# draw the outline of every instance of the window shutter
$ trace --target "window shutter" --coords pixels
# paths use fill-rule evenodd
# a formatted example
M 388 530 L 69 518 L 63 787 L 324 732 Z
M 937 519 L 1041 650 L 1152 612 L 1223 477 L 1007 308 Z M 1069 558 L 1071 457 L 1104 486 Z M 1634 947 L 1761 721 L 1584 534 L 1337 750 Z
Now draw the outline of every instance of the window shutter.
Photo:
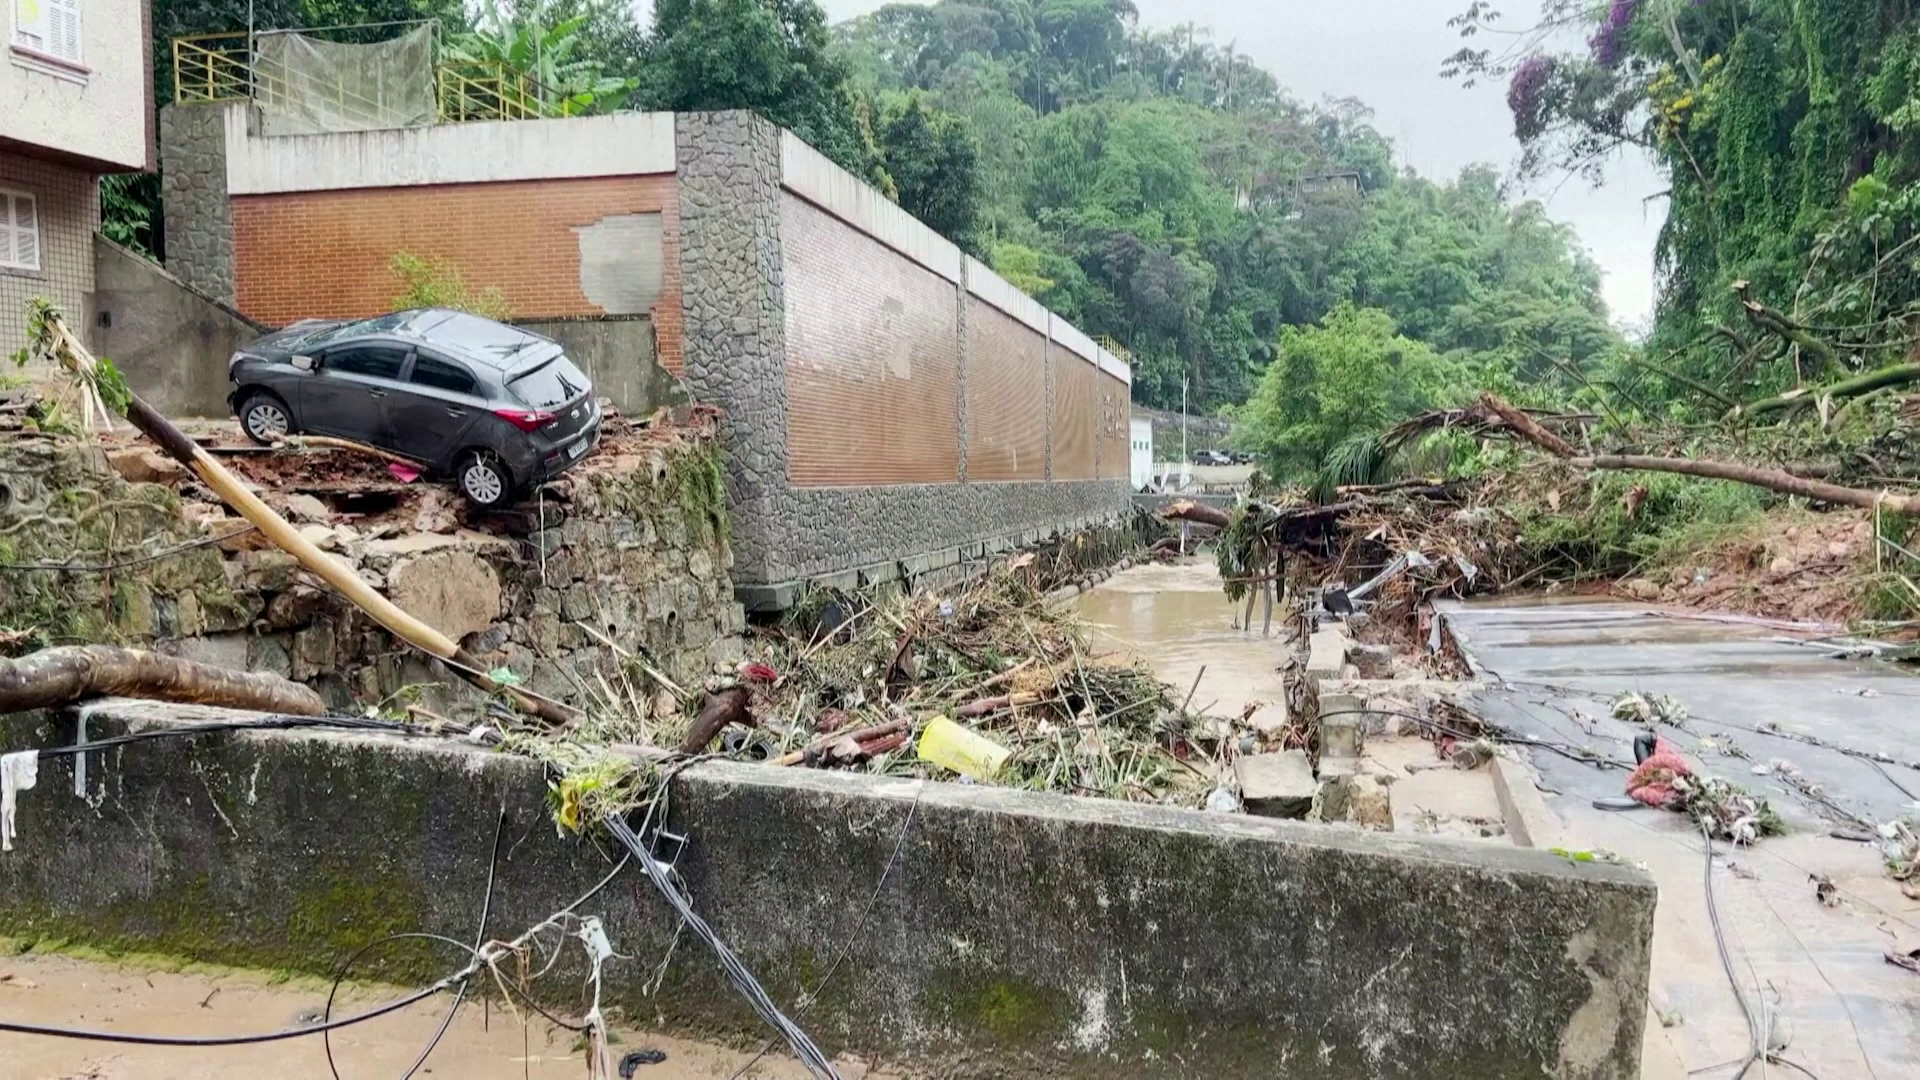
M 0 191 L 0 265 L 39 270 L 38 230 L 35 203 L 31 196 Z
M 38 269 L 40 264 L 38 246 L 38 226 L 35 201 L 28 195 L 15 195 L 12 200 L 14 208 L 15 260 L 18 265 L 31 269 Z
M 26 47 L 50 52 L 48 0 L 11 0 L 14 11 L 14 42 Z
M 81 34 L 79 0 L 37 0 L 47 10 L 48 36 L 48 51 L 57 56 L 77 63 L 82 60 Z

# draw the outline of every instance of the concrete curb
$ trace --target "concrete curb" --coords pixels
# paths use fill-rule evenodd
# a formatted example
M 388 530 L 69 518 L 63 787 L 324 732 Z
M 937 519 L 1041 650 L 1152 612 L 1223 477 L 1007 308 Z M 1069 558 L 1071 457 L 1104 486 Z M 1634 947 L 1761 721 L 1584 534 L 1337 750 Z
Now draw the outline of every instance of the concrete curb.
M 1510 836 L 1518 846 L 1541 848 L 1559 845 L 1566 831 L 1560 820 L 1547 805 L 1536 784 L 1534 774 L 1530 766 L 1516 758 L 1495 756 L 1489 766 L 1499 805 Z

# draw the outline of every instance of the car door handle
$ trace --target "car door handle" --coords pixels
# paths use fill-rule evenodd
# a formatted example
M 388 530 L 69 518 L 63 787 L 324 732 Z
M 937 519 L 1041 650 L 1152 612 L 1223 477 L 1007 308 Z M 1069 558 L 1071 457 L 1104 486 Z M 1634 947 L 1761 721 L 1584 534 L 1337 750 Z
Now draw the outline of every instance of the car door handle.
M 446 408 L 446 414 L 450 417 L 457 418 L 467 416 L 467 410 L 455 408 Z
M 377 398 L 384 398 L 388 394 L 382 390 L 369 390 L 368 392 L 370 397 Z

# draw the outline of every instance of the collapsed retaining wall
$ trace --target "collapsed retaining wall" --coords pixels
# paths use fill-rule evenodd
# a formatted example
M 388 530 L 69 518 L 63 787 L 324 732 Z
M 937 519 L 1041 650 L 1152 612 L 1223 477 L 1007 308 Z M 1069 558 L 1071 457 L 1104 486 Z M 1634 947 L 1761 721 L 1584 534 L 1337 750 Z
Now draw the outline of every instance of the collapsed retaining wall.
M 802 1023 L 823 1046 L 903 1061 L 909 1075 L 1352 1080 L 1636 1080 L 1643 1027 L 1655 889 L 1642 871 L 1525 850 L 963 785 L 716 762 L 685 770 L 674 783 L 671 828 L 689 838 L 676 863 L 696 906 L 786 1009 L 835 971 Z M 83 806 L 65 758 L 43 762 L 39 787 L 21 798 L 18 850 L 0 859 L 0 933 L 326 975 L 346 952 L 393 931 L 472 935 L 501 806 L 509 808 L 489 933 L 509 937 L 579 896 L 609 869 L 595 845 L 554 836 L 539 765 L 461 745 L 363 736 L 263 733 L 145 743 L 95 756 Z M 656 995 L 644 989 L 676 934 L 666 905 L 637 877 L 602 892 L 582 909 L 604 917 L 615 949 L 634 958 L 609 967 L 606 997 L 636 1022 L 701 1037 L 756 1043 L 768 1035 L 695 940 L 681 939 Z M 89 732 L 207 718 L 218 711 L 112 702 L 91 709 Z M 420 984 L 458 966 L 460 957 L 403 951 L 376 955 L 371 973 Z M 13 746 L 54 744 L 72 735 L 65 721 L 9 732 Z M 550 1002 L 571 1009 L 578 978 L 555 975 Z
M 591 459 L 512 514 L 468 522 L 456 495 L 435 485 L 399 483 L 379 466 L 344 454 L 272 455 L 298 466 L 275 482 L 255 485 L 312 539 L 417 616 L 462 643 L 491 666 L 506 666 L 540 692 L 576 701 L 602 677 L 619 689 L 637 654 L 685 685 L 738 660 L 745 615 L 733 598 L 724 496 L 709 433 L 681 438 L 668 429 L 661 439 L 614 437 Z M 314 686 L 335 707 L 373 704 L 420 686 L 436 697 L 467 692 L 437 663 L 399 642 L 219 506 L 156 451 L 138 446 L 109 450 L 55 438 L 0 441 L 0 564 L 76 568 L 7 570 L 0 584 L 0 630 L 22 631 L 26 645 L 102 641 L 146 645 L 234 668 L 273 671 Z M 279 463 L 245 455 L 231 464 L 260 477 Z M 654 684 L 634 680 L 643 699 Z

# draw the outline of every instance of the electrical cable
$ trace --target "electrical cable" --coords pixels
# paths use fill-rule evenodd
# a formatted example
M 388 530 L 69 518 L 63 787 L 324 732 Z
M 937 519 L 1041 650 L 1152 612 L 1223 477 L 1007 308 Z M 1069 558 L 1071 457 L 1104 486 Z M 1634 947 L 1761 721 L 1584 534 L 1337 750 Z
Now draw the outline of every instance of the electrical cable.
M 1415 713 L 1399 710 L 1374 708 L 1332 710 L 1318 714 L 1320 718 L 1347 715 L 1388 715 L 1408 719 L 1453 738 L 1469 741 L 1484 738 L 1500 744 L 1539 748 L 1551 751 L 1577 762 L 1597 767 L 1631 771 L 1632 765 L 1589 753 L 1583 749 L 1566 744 L 1514 735 L 1491 726 L 1484 732 L 1477 734 L 1456 729 Z
M 355 1025 L 402 1010 L 440 992 L 472 972 L 464 969 L 424 988 L 375 1008 L 322 1024 L 246 1035 L 212 1036 L 168 1036 L 116 1031 L 79 1029 L 55 1025 L 43 1025 L 0 1019 L 0 1032 L 121 1044 L 176 1047 L 213 1047 L 258 1044 L 310 1036 Z M 454 942 L 464 948 L 465 943 Z
M 406 737 L 430 737 L 449 738 L 471 735 L 457 730 L 432 731 L 413 725 L 364 717 L 338 716 L 303 716 L 268 714 L 258 719 L 245 721 L 220 721 L 198 724 L 157 727 L 85 742 L 42 748 L 36 752 L 40 760 L 71 756 L 161 739 L 257 730 L 289 730 L 305 728 L 327 728 L 361 731 L 374 731 Z
M 201 538 L 146 555 L 101 564 L 79 564 L 40 562 L 34 563 L 0 563 L 0 571 L 22 572 L 108 573 L 141 566 L 174 557 L 200 548 L 222 543 L 253 531 L 258 527 L 250 523 L 223 534 Z
M 496 833 L 490 851 L 490 860 L 482 908 L 473 948 L 476 954 L 485 942 L 499 859 L 500 843 L 508 817 L 506 805 L 502 804 L 496 826 Z M 412 1080 L 448 1031 L 471 985 L 471 980 L 463 980 L 458 988 L 453 1001 L 435 1034 L 403 1076 L 401 1080 Z M 334 1080 L 340 1080 L 336 1072 Z
M 687 898 L 673 885 L 664 866 L 649 855 L 641 841 L 618 814 L 610 814 L 605 820 L 610 833 L 635 855 L 643 871 L 684 922 L 719 960 L 730 982 L 749 1002 L 757 1013 L 780 1033 L 816 1080 L 840 1080 L 837 1070 L 807 1035 L 775 1005 L 748 969 L 691 906 Z
M 842 942 L 840 950 L 826 972 L 812 990 L 806 991 L 795 1011 L 796 1016 L 802 1016 L 814 1001 L 818 1000 L 851 950 L 853 942 L 863 930 L 892 871 L 904 847 L 905 841 L 916 818 L 921 799 L 926 789 L 924 780 L 917 789 L 906 819 L 903 823 L 891 853 L 875 886 L 854 926 L 853 932 Z M 774 1049 L 778 1043 L 776 1039 L 769 1042 L 750 1060 L 731 1076 L 730 1080 L 740 1080 Z

